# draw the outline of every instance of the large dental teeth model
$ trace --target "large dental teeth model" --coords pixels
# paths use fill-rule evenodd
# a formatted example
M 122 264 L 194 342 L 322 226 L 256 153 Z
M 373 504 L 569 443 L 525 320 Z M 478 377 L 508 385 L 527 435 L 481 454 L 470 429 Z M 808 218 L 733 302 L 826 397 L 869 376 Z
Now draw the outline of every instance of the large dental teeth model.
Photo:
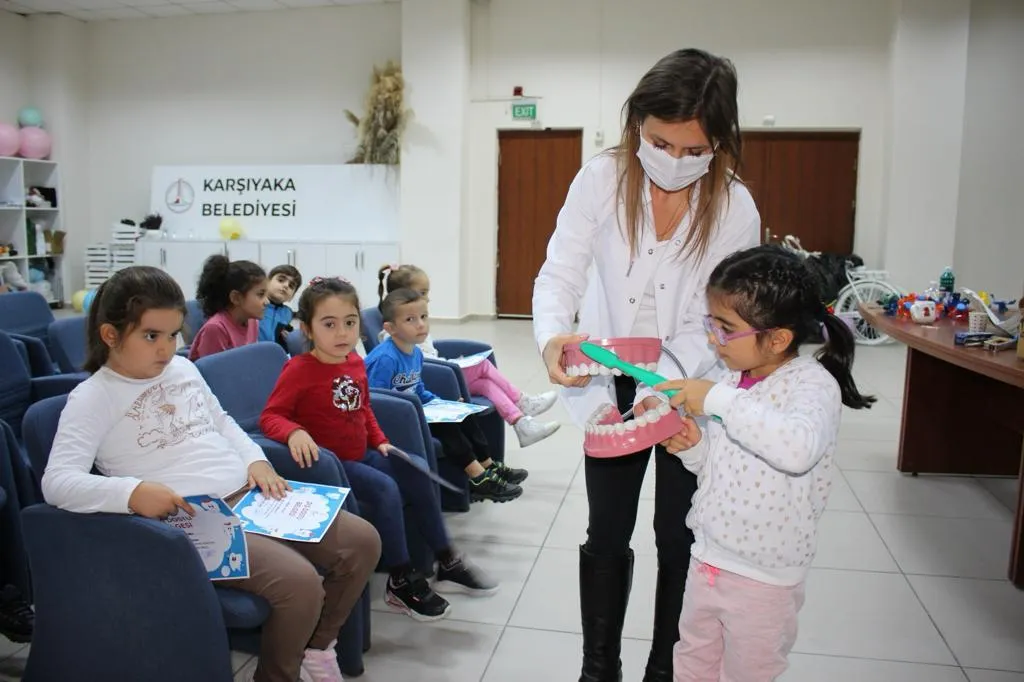
M 622 417 L 614 406 L 607 404 L 600 408 L 587 422 L 584 443 L 584 451 L 588 456 L 602 458 L 623 456 L 647 449 L 671 437 L 679 432 L 681 427 L 680 417 L 670 406 L 667 401 L 663 401 L 656 409 L 649 410 L 629 421 L 623 421 Z
M 598 409 L 588 421 L 585 428 L 584 451 L 588 456 L 603 458 L 623 456 L 649 448 L 677 434 L 681 427 L 681 418 L 670 406 L 666 400 L 655 409 L 649 410 L 629 421 L 624 421 L 622 416 L 613 405 L 607 404 Z M 591 343 L 614 352 L 619 358 L 642 369 L 655 373 L 661 353 L 661 341 L 656 338 L 614 338 L 590 340 Z M 620 369 L 611 369 L 594 361 L 581 351 L 578 344 L 570 344 L 563 349 L 562 364 L 563 370 L 571 377 L 622 375 Z

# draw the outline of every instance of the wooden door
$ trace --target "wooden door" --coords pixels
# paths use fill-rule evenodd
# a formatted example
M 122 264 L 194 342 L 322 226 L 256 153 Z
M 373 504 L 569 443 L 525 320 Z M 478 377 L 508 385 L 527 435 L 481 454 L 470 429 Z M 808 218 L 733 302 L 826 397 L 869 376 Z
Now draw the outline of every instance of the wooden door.
M 547 244 L 554 230 L 558 213 L 564 202 L 569 186 L 582 164 L 582 130 L 526 130 L 520 131 L 499 131 L 498 218 L 497 315 L 529 318 L 532 314 L 532 299 L 533 283 L 545 258 Z
M 844 254 L 853 253 L 859 143 L 859 132 L 832 132 L 750 131 L 743 133 L 743 163 L 739 172 L 751 192 L 761 214 L 764 241 L 775 241 L 787 235 L 796 235 L 807 250 Z

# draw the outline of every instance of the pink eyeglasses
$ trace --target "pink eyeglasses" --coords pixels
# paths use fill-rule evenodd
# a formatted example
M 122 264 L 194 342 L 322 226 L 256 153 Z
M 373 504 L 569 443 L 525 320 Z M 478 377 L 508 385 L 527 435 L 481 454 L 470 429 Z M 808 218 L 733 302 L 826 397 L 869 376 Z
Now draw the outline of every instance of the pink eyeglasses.
M 755 335 L 772 330 L 752 329 L 738 332 L 726 333 L 711 315 L 705 315 L 703 322 L 705 331 L 714 338 L 719 345 L 724 346 L 730 341 Z

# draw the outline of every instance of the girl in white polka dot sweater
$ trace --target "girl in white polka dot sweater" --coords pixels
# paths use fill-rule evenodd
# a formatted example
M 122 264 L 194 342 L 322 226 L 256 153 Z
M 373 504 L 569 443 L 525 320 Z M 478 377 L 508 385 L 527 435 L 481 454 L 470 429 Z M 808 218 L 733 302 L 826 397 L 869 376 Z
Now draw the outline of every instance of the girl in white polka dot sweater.
M 732 375 L 718 384 L 702 380 L 671 381 L 656 388 L 678 390 L 671 403 L 686 410 L 685 431 L 667 444 L 698 477 L 698 487 L 686 522 L 695 536 L 674 658 L 674 682 L 768 682 L 783 674 L 797 632 L 797 615 L 804 598 L 804 580 L 816 552 L 817 525 L 828 499 L 842 405 L 866 409 L 875 399 L 859 394 L 851 373 L 855 342 L 849 328 L 822 305 L 815 278 L 799 258 L 776 247 L 756 247 L 727 257 L 712 273 L 707 290 L 709 315 L 705 319 L 710 341 Z M 826 344 L 812 357 L 799 356 L 798 347 L 823 336 Z

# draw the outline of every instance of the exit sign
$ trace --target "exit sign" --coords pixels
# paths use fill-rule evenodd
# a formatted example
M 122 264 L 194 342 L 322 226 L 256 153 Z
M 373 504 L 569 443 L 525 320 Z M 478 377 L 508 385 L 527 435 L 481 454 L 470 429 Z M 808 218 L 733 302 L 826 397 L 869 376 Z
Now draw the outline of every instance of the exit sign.
M 512 104 L 512 116 L 513 120 L 526 121 L 532 121 L 537 119 L 537 105 L 535 101 L 524 101 Z

